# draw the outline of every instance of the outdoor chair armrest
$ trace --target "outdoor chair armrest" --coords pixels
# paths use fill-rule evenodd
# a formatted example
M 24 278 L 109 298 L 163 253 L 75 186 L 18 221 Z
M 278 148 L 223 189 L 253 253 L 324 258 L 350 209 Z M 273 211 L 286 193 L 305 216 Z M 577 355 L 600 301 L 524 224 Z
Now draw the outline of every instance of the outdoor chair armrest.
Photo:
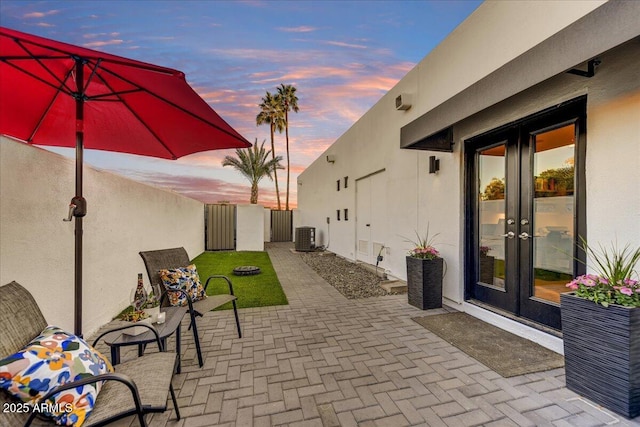
M 121 326 L 115 327 L 100 334 L 93 342 L 92 346 L 95 348 L 100 339 L 107 335 L 107 334 L 119 331 L 138 326 L 145 327 L 152 331 L 155 336 L 157 345 L 158 345 L 159 351 L 165 351 L 164 347 L 157 331 L 154 327 L 150 325 L 145 323 L 139 324 L 129 324 Z
M 46 393 L 37 403 L 45 402 L 53 396 L 63 391 L 77 387 L 101 381 L 107 381 L 111 380 L 123 383 L 128 387 L 132 395 L 138 416 L 143 426 L 142 410 L 142 406 L 139 392 L 137 386 L 128 376 L 113 372 L 115 373 L 106 373 L 84 378 L 79 380 L 64 384 Z M 30 426 L 38 412 L 39 411 L 32 411 L 24 426 L 26 427 Z
M 230 279 L 226 276 L 222 275 L 211 275 L 207 280 L 204 287 L 205 291 L 206 291 L 210 281 L 213 279 L 224 279 L 228 283 L 230 295 L 234 295 L 235 297 L 234 293 L 232 283 Z

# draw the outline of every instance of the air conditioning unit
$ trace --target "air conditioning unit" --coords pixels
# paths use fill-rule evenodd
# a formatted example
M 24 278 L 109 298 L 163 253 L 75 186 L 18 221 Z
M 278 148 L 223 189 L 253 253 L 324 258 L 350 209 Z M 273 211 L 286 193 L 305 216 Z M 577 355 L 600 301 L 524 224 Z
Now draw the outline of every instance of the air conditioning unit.
M 398 95 L 395 100 L 395 108 L 398 110 L 407 110 L 412 107 L 411 106 L 411 96 L 408 94 L 405 93 Z
M 315 227 L 308 227 L 299 227 L 295 229 L 295 251 L 308 252 L 315 250 Z

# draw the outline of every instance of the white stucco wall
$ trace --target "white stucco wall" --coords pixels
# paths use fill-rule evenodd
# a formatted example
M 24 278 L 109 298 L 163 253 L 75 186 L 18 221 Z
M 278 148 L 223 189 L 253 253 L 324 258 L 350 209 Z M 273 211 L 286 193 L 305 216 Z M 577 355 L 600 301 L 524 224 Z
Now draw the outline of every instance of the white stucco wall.
M 423 59 L 410 74 L 417 75 L 402 79 L 402 89 L 413 94 L 416 108 L 409 110 L 407 115 L 416 117 L 441 103 L 497 69 L 603 4 L 607 0 L 544 1 L 530 0 L 512 1 L 490 0 L 485 2 Z M 401 87 L 397 85 L 392 92 L 396 93 Z
M 262 205 L 252 204 L 239 204 L 236 208 L 236 251 L 264 251 L 265 225 L 265 210 Z
M 608 91 L 590 90 L 588 109 L 587 182 L 587 209 L 588 235 L 590 242 L 599 242 L 607 246 L 616 242 L 620 248 L 628 243 L 636 247 L 640 246 L 640 172 L 640 92 L 640 42 L 636 42 L 634 51 L 620 58 L 619 77 Z
M 405 253 L 411 246 L 403 237 L 415 238 L 415 230 L 422 235 L 429 224 L 431 234 L 440 233 L 434 241 L 447 262 L 448 270 L 444 283 L 444 296 L 451 303 L 462 303 L 464 299 L 463 247 L 464 235 L 463 140 L 580 95 L 588 95 L 587 129 L 587 228 L 590 242 L 607 244 L 618 235 L 618 241 L 640 246 L 640 196 L 637 169 L 640 159 L 639 53 L 637 39 L 612 52 L 603 52 L 601 65 L 592 79 L 563 73 L 454 126 L 454 150 L 452 154 L 399 149 L 400 129 L 444 101 L 520 55 L 532 49 L 549 37 L 600 6 L 605 2 L 507 2 L 491 1 L 485 3 L 422 61 L 299 176 L 298 199 L 301 224 L 316 227 L 320 242 L 331 251 L 350 259 L 357 259 L 357 216 L 355 187 L 336 192 L 336 180 L 346 176 L 355 181 L 381 169 L 386 178 L 378 190 L 384 192 L 386 221 L 380 225 L 387 250 L 382 266 L 393 276 L 406 279 Z M 399 93 L 411 93 L 413 107 L 407 111 L 395 111 L 394 100 Z M 345 209 L 355 213 L 353 222 L 335 221 L 335 209 Z M 428 158 L 432 154 L 440 159 L 440 173 L 428 174 Z M 592 27 L 584 30 L 591 32 L 605 31 L 609 24 L 603 21 L 601 29 Z M 335 164 L 325 161 L 328 154 L 335 156 Z M 621 212 L 611 208 L 617 204 L 624 206 Z M 325 217 L 330 217 L 331 225 L 326 224 Z
M 271 209 L 265 207 L 263 210 L 264 217 L 263 234 L 263 238 L 264 242 L 270 242 L 271 240 Z
M 138 273 L 142 273 L 148 287 L 148 279 L 139 251 L 184 246 L 191 259 L 204 251 L 204 208 L 202 203 L 171 192 L 135 182 L 119 176 L 84 166 L 84 195 L 88 202 L 88 213 L 84 220 L 84 281 L 83 333 L 88 336 L 129 304 L 130 290 L 135 287 Z M 67 214 L 69 201 L 74 194 L 75 161 L 45 150 L 1 137 L 0 144 L 0 283 L 5 284 L 15 279 L 32 292 L 49 323 L 73 331 L 74 248 L 74 223 L 61 221 Z
M 387 177 L 384 187 L 387 222 L 380 225 L 387 249 L 381 266 L 393 275 L 402 278 L 406 277 L 404 257 L 411 244 L 405 240 L 415 238 L 415 233 L 424 234 L 428 224 L 432 234 L 440 233 L 436 240 L 445 257 L 459 258 L 460 252 L 460 206 L 461 158 L 459 144 L 453 153 L 436 153 L 441 163 L 438 175 L 428 175 L 428 157 L 434 153 L 398 149 L 400 128 L 472 84 L 604 3 L 596 1 L 550 2 L 523 1 L 519 2 L 488 1 L 484 3 L 423 60 L 300 175 L 298 182 L 300 223 L 316 227 L 317 243 L 350 259 L 356 260 L 356 184 L 341 192 L 336 191 L 336 181 L 347 175 L 352 183 L 374 172 L 384 169 Z M 460 294 L 449 290 L 458 283 L 457 263 L 451 263 L 447 277 L 452 282 L 445 289 L 445 295 L 455 300 L 460 300 Z M 395 111 L 394 98 L 401 93 L 411 94 L 412 108 L 406 111 Z M 355 215 L 351 221 L 336 221 L 335 210 L 346 208 Z M 326 154 L 335 156 L 335 163 L 326 162 Z

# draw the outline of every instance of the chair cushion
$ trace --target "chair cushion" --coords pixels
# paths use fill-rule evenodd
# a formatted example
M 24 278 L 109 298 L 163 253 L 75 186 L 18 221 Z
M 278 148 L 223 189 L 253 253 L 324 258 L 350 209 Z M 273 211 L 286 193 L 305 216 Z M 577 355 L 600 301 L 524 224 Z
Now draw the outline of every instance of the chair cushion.
M 188 265 L 190 266 L 168 269 L 162 269 L 158 271 L 163 284 L 166 287 L 177 289 L 183 289 L 189 296 L 193 302 L 206 298 L 205 290 L 200 281 L 195 264 Z M 186 297 L 183 293 L 170 292 L 168 294 L 170 305 L 175 306 L 187 306 L 187 301 Z
M 166 410 L 170 384 L 176 364 L 176 354 L 169 352 L 160 352 L 156 353 L 147 353 L 142 357 L 133 358 L 115 366 L 116 372 L 128 376 L 137 386 L 142 404 L 147 412 L 161 412 Z M 121 383 L 116 381 L 107 381 L 101 391 L 97 401 L 96 408 L 87 422 L 88 426 L 102 423 L 122 413 L 133 413 L 135 409 L 134 401 L 129 389 Z
M 33 405 L 45 394 L 51 390 L 66 383 L 107 372 L 113 372 L 113 368 L 106 358 L 83 340 L 54 326 L 48 326 L 34 339 L 22 349 L 0 361 L 0 387 L 22 401 Z M 54 397 L 44 405 L 38 407 L 45 415 L 50 416 L 60 425 L 68 425 L 81 426 L 92 410 L 103 382 L 99 382 L 64 391 Z

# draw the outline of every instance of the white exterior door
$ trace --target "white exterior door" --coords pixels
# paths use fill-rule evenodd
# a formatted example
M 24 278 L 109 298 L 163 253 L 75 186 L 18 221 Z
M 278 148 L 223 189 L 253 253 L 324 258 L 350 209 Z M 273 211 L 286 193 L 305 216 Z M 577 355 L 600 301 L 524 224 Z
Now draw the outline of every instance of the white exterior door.
M 375 265 L 378 255 L 384 255 L 385 229 L 384 217 L 386 219 L 386 191 L 385 176 L 384 171 L 356 180 L 356 260 Z

